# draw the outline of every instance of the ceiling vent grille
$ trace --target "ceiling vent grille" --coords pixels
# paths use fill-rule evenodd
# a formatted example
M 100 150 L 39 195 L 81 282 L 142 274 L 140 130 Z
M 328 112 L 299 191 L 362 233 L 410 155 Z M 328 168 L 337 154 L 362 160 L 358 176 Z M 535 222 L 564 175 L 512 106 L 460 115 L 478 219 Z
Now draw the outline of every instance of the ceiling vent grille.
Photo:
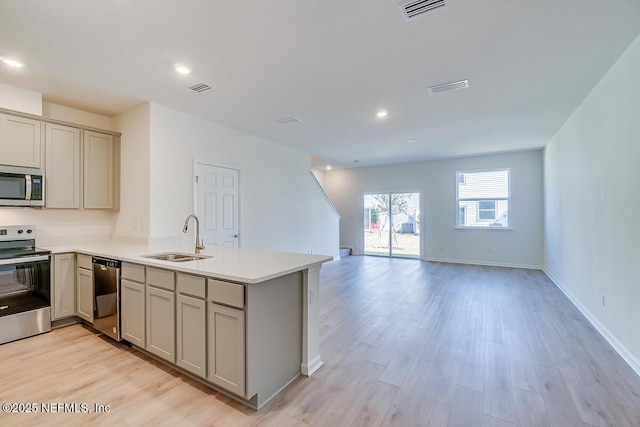
M 460 81 L 454 82 L 433 86 L 428 88 L 429 92 L 433 94 L 441 92 L 449 91 L 461 89 L 469 87 L 468 80 L 462 80 Z
M 195 92 L 200 93 L 211 89 L 213 88 L 209 85 L 202 82 L 191 85 L 187 88 Z
M 274 121 L 274 123 L 280 125 L 284 125 L 298 123 L 300 122 L 300 120 L 296 118 L 285 118 L 281 119 Z
M 405 20 L 408 21 L 433 10 L 447 5 L 449 0 L 415 0 L 401 5 L 402 12 Z

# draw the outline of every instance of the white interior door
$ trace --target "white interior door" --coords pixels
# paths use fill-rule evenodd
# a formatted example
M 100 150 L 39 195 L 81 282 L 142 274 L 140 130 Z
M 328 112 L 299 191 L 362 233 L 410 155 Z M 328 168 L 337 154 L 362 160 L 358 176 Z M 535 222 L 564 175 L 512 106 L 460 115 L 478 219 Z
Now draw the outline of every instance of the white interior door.
M 238 208 L 239 170 L 200 163 L 196 163 L 196 215 L 200 218 L 201 236 L 205 245 L 210 244 L 239 247 L 239 213 Z

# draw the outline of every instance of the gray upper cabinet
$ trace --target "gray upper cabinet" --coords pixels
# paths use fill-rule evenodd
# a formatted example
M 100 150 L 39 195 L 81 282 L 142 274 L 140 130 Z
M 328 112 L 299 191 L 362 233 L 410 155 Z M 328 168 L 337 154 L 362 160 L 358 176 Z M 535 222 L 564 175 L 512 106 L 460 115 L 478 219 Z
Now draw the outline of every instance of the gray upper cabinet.
M 81 208 L 81 131 L 75 128 L 56 124 L 46 123 L 45 149 L 46 191 L 45 203 L 47 208 Z
M 67 209 L 105 209 L 120 210 L 120 160 L 121 150 L 119 134 L 108 131 L 101 132 L 71 123 L 66 123 L 50 118 L 28 115 L 16 112 L 14 116 L 10 110 L 0 110 L 0 158 L 0 164 L 15 166 L 43 169 L 45 176 L 45 207 Z
M 115 149 L 113 136 L 90 131 L 84 131 L 83 145 L 84 151 L 84 207 L 88 209 L 112 209 L 114 206 L 114 155 Z
M 2 153 L 0 160 L 1 164 L 34 168 L 42 168 L 42 122 L 38 120 L 8 115 L 0 114 L 0 153 Z

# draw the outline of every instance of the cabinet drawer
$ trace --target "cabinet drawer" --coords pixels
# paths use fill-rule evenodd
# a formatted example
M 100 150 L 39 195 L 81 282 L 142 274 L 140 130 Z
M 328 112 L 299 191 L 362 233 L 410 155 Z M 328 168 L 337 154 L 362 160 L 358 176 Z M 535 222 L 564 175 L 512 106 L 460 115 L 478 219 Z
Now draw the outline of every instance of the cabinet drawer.
M 143 283 L 145 282 L 145 267 L 141 265 L 134 264 L 128 263 L 122 263 L 122 278 L 131 280 Z
M 172 271 L 149 267 L 146 267 L 146 282 L 147 284 L 162 288 L 173 291 L 175 290 L 175 273 Z
M 220 281 L 215 279 L 207 279 L 208 285 L 207 299 L 215 302 L 240 308 L 244 308 L 244 287 L 243 285 Z
M 92 257 L 87 255 L 79 254 L 77 256 L 77 267 L 92 270 Z
M 202 298 L 205 298 L 206 286 L 206 279 L 203 277 L 195 276 L 187 274 L 177 273 L 176 282 L 176 288 L 179 293 L 186 294 Z

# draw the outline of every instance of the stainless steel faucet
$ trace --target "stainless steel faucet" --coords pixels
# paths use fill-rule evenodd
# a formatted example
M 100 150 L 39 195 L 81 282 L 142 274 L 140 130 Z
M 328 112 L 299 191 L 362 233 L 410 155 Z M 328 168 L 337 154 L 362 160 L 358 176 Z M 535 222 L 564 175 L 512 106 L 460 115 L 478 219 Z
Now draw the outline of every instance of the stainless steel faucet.
M 203 243 L 204 242 L 200 240 L 199 231 L 200 226 L 198 217 L 194 214 L 190 214 L 186 219 L 183 228 L 183 232 L 186 233 L 188 232 L 188 228 L 189 220 L 193 217 L 195 220 L 196 225 L 195 250 L 195 254 L 198 254 L 201 250 L 205 249 L 205 247 Z

